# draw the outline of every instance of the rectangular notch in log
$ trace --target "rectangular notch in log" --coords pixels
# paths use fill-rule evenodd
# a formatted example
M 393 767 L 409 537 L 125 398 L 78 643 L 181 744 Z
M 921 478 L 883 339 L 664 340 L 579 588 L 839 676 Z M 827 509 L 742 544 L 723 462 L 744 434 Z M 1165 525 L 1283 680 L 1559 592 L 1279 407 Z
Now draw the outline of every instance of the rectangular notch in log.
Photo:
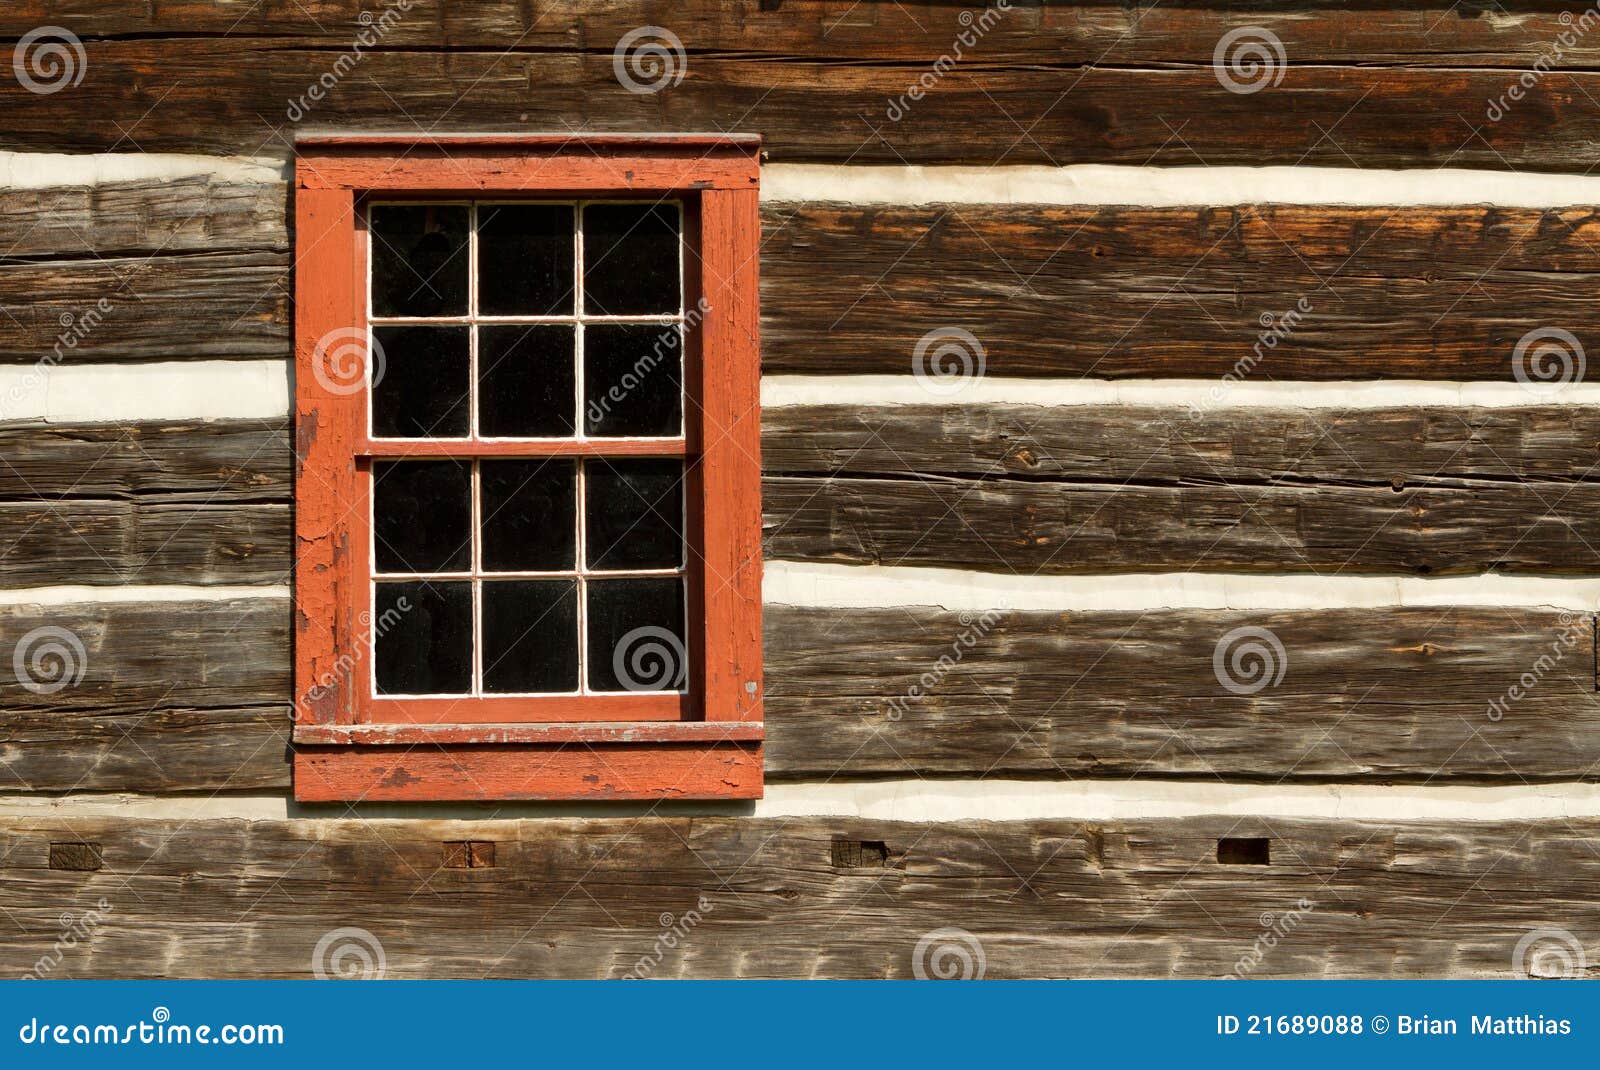
M 49 844 L 48 867 L 53 870 L 89 872 L 101 869 L 103 862 L 101 845 L 96 843 L 67 842 Z
M 1237 865 L 1268 865 L 1270 861 L 1270 841 L 1266 838 L 1222 838 L 1217 841 L 1217 861 L 1222 864 Z
M 889 854 L 885 841 L 832 840 L 831 848 L 833 869 L 885 868 L 888 864 Z
M 443 851 L 443 867 L 448 868 L 491 868 L 495 866 L 495 843 L 491 841 L 446 841 L 442 843 Z

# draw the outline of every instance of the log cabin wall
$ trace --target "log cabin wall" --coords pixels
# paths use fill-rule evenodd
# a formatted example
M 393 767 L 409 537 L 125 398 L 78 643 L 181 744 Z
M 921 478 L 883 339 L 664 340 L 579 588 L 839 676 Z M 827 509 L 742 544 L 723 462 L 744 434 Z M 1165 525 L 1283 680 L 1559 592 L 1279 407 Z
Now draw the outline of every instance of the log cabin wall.
M 1600 605 L 1600 390 L 1584 378 L 1600 272 L 1593 104 L 1600 85 L 1600 14 L 1547 3 L 1389 5 L 772 0 L 564 3 L 161 2 L 112 10 L 86 0 L 13 0 L 0 15 L 13 66 L 0 81 L 0 661 L 0 906 L 3 967 L 60 976 L 301 976 L 329 970 L 329 938 L 349 943 L 390 976 L 1521 976 L 1600 940 L 1596 607 Z M 292 253 L 287 165 L 297 129 L 383 131 L 743 131 L 765 136 L 762 272 L 768 797 L 754 805 L 307 807 L 289 803 Z M 60 952 L 65 915 L 95 918 L 89 937 Z

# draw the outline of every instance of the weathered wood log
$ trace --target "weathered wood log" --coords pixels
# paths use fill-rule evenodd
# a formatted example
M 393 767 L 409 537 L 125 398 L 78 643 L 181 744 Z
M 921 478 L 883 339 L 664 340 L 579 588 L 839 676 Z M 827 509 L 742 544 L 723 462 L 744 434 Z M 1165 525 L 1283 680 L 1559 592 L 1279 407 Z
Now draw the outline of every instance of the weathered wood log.
M 1576 574 L 1600 570 L 1600 488 L 1588 480 L 1600 432 L 1593 418 L 1560 410 L 1218 411 L 1191 414 L 1175 410 L 916 406 L 848 411 L 829 407 L 770 411 L 765 498 L 768 555 L 774 558 L 1049 573 L 1167 570 L 1365 572 L 1435 575 L 1482 572 Z
M 1514 977 L 1541 966 L 1537 956 L 1516 953 L 1529 931 L 1558 924 L 1583 946 L 1600 939 L 1595 820 L 1455 824 L 1206 817 L 1177 820 L 908 823 L 842 818 L 663 817 L 569 820 L 154 820 L 12 816 L 0 822 L 0 867 L 11 923 L 0 929 L 0 957 L 13 976 L 34 971 L 56 977 L 303 977 L 365 961 L 388 977 L 901 977 L 947 975 L 1006 977 Z M 51 842 L 98 844 L 100 868 L 89 872 L 49 868 Z M 1268 865 L 1219 863 L 1219 839 L 1267 838 Z M 493 843 L 493 865 L 452 869 L 447 844 Z M 63 916 L 95 915 L 72 946 L 61 946 Z M 839 842 L 875 845 L 858 868 Z
M 66 185 L 42 188 L 0 188 L 0 258 L 47 257 L 63 258 L 171 254 L 205 251 L 287 250 L 285 211 L 288 190 L 284 183 L 242 182 L 197 175 L 158 180 L 129 180 L 85 186 Z
M 1537 328 L 1563 327 L 1595 346 L 1586 300 L 1600 278 L 1600 220 L 1590 208 L 1547 211 L 1482 208 L 1342 208 L 1275 206 L 1164 208 L 950 205 L 905 206 L 769 205 L 765 222 L 762 271 L 764 367 L 770 373 L 913 373 L 921 338 L 940 327 L 969 329 L 983 349 L 979 375 L 1237 377 L 1252 381 L 1391 377 L 1458 380 L 1514 378 L 1518 341 Z M 935 364 L 922 358 L 923 371 L 955 371 Z
M 291 567 L 291 508 L 284 504 L 243 504 L 165 503 L 157 502 L 89 501 L 0 502 L 0 586 L 27 587 L 55 584 L 136 584 L 140 583 L 267 584 L 287 582 Z
M 989 61 L 979 46 L 933 70 L 951 50 L 960 25 L 950 18 L 917 63 L 881 57 L 864 42 L 842 58 L 818 22 L 805 52 L 696 52 L 675 58 L 656 93 L 626 87 L 615 74 L 616 37 L 557 50 L 507 51 L 503 38 L 478 48 L 397 47 L 358 53 L 359 72 L 313 100 L 310 91 L 354 45 L 354 26 L 345 51 L 271 36 L 90 38 L 82 43 L 83 81 L 60 92 L 38 95 L 12 79 L 0 85 L 9 143 L 19 148 L 88 151 L 126 145 L 130 127 L 146 151 L 287 152 L 294 123 L 397 131 L 550 130 L 580 114 L 594 130 L 762 132 L 774 159 L 1160 164 L 1295 163 L 1377 166 L 1466 166 L 1584 170 L 1593 156 L 1594 136 L 1578 117 L 1600 81 L 1595 71 L 1567 69 L 1535 81 L 1510 108 L 1514 121 L 1488 122 L 1488 104 L 1505 95 L 1521 72 L 1511 68 L 1341 65 L 1298 54 L 1266 68 L 1260 93 L 1232 92 L 1212 65 L 1212 46 L 1234 22 L 1217 20 L 1214 37 L 1183 65 L 1105 64 L 1097 57 L 1065 63 Z M 1413 16 L 1410 38 L 1426 34 L 1426 17 Z M 786 13 L 775 9 L 752 28 L 778 23 Z M 893 36 L 873 26 L 873 43 Z
M 292 494 L 292 454 L 286 422 L 280 421 L 241 421 L 96 424 L 85 425 L 9 424 L 0 428 L 0 500 L 45 501 L 69 497 L 176 502 L 289 502 Z
M 158 360 L 207 357 L 220 358 L 288 357 L 290 346 L 287 278 L 290 259 L 283 253 L 261 252 L 232 254 L 195 253 L 183 255 L 18 263 L 0 268 L 0 305 L 7 313 L 0 321 L 0 362 Z
M 1368 779 L 1426 781 L 1532 781 L 1593 776 L 1600 758 L 1591 620 L 1552 612 L 1457 608 L 1258 613 L 1227 612 L 958 614 L 923 608 L 840 610 L 769 606 L 766 614 L 767 772 L 774 779 L 903 776 L 1220 776 L 1232 779 Z M 13 608 L 0 640 L 13 646 L 40 627 L 64 628 L 80 639 L 86 669 L 81 683 L 45 694 L 0 675 L 0 725 L 9 779 L 37 790 L 201 790 L 222 786 L 287 787 L 280 714 L 291 701 L 285 600 Z M 1249 634 L 1226 638 L 1240 628 L 1266 628 L 1283 648 L 1268 667 L 1248 655 Z M 1243 691 L 1230 690 L 1217 668 L 1219 646 L 1225 672 Z

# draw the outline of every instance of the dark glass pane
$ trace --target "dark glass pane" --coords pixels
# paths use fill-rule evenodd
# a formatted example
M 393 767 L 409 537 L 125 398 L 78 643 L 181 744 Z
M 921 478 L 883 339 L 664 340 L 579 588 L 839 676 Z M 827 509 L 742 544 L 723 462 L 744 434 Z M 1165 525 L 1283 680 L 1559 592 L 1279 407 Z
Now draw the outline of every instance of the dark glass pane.
M 595 315 L 675 314 L 681 310 L 679 212 L 677 204 L 597 204 L 584 207 L 584 268 L 585 312 Z
M 589 461 L 586 465 L 586 559 L 590 569 L 675 568 L 683 563 L 683 464 L 678 460 L 639 460 Z
M 472 587 L 468 581 L 377 582 L 373 616 L 377 694 L 459 694 L 471 691 L 472 663 Z
M 574 261 L 575 251 L 574 208 L 568 205 L 486 205 L 479 208 L 479 313 L 485 315 L 571 315 L 574 311 Z
M 470 431 L 470 335 L 467 327 L 376 327 L 373 332 L 375 345 L 373 365 L 376 380 L 372 392 L 372 427 L 375 438 L 465 437 Z
M 682 579 L 649 579 L 590 581 L 587 585 L 589 688 L 599 691 L 684 691 L 687 668 L 684 617 L 684 588 Z
M 663 436 L 680 434 L 682 422 L 682 332 L 677 325 L 639 325 L 591 324 L 585 327 L 585 421 L 587 434 L 601 436 Z
M 491 437 L 565 437 L 574 434 L 575 368 L 575 328 L 569 325 L 499 326 L 479 327 L 479 433 Z
M 434 316 L 467 314 L 469 208 L 458 205 L 421 205 L 387 206 L 373 206 L 369 223 L 371 234 L 372 307 L 377 316 Z
M 518 580 L 485 582 L 482 588 L 484 600 L 482 614 L 484 691 L 489 692 L 572 692 L 578 689 L 578 651 L 577 588 L 576 580 Z
M 541 459 L 537 460 L 486 460 L 481 462 L 480 497 L 482 532 L 482 568 L 488 571 L 538 571 L 573 570 L 576 556 L 576 461 Z
M 372 468 L 375 561 L 379 572 L 464 572 L 470 570 L 470 464 L 461 460 L 374 462 Z

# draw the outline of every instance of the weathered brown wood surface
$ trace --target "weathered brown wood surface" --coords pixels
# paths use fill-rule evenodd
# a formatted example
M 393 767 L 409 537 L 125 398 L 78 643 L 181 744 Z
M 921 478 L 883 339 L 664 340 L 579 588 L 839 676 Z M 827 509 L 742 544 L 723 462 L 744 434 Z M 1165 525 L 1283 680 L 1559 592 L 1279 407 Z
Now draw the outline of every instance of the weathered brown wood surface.
M 288 502 L 292 492 L 292 460 L 286 421 L 186 421 L 69 425 L 11 423 L 0 427 L 0 500 L 13 501 L 104 498 L 131 501 L 156 499 L 173 502 Z
M 924 608 L 845 610 L 769 606 L 766 615 L 767 771 L 775 779 L 941 776 L 1192 776 L 1271 780 L 1340 778 L 1427 781 L 1531 781 L 1595 776 L 1600 754 L 1600 698 L 1596 697 L 1592 621 L 1555 612 L 1460 608 L 1257 613 L 1229 612 L 960 614 Z M 84 646 L 82 682 L 45 695 L 28 690 L 11 674 L 0 675 L 0 726 L 12 790 L 135 790 L 288 786 L 283 744 L 289 693 L 288 602 L 263 599 L 226 602 L 15 608 L 0 631 L 0 659 L 38 627 L 67 628 Z M 1283 679 L 1247 695 L 1231 692 L 1217 675 L 1215 656 L 1225 637 L 1238 628 L 1267 628 L 1283 646 Z M 1262 676 L 1247 657 L 1231 677 L 1247 687 Z
M 285 205 L 288 190 L 285 183 L 247 182 L 202 175 L 153 180 L 108 181 L 93 185 L 0 189 L 0 258 L 98 256 L 225 251 L 286 250 Z
M 464 17 L 419 0 L 397 34 L 358 56 L 323 101 L 294 106 L 351 49 L 359 26 L 351 9 L 324 30 L 305 31 L 285 7 L 230 30 L 214 12 L 195 30 L 188 3 L 156 17 L 123 16 L 121 32 L 58 11 L 37 17 L 84 32 L 84 78 L 68 90 L 39 96 L 10 81 L 0 86 L 11 145 L 29 149 L 104 150 L 114 147 L 287 154 L 297 112 L 302 125 L 406 131 L 563 129 L 577 115 L 592 129 L 641 131 L 731 129 L 762 132 L 776 159 L 965 160 L 977 162 L 1284 163 L 1586 169 L 1596 144 L 1582 111 L 1599 84 L 1590 47 L 1534 83 L 1503 121 L 1489 122 L 1485 104 L 1503 95 L 1562 28 L 1553 12 L 1508 32 L 1458 10 L 1329 13 L 1316 7 L 1282 10 L 1268 23 L 1284 31 L 1282 80 L 1255 94 L 1231 93 L 1212 70 L 1212 53 L 1222 34 L 1261 22 L 1260 13 L 1209 9 L 1157 21 L 1149 48 L 1139 21 L 1147 12 L 1102 7 L 1077 14 L 1022 8 L 989 50 L 976 40 L 954 61 L 961 9 L 951 6 L 895 11 L 892 4 L 747 5 L 716 15 L 709 0 L 686 18 L 661 5 L 602 5 L 600 17 L 561 16 L 508 3 Z M 685 78 L 661 93 L 630 93 L 613 74 L 613 52 L 621 35 L 653 18 L 682 29 Z M 893 106 L 944 55 L 953 55 L 924 98 L 894 112 Z M 16 36 L 40 24 L 32 14 L 9 21 Z M 1362 51 L 1388 33 L 1376 56 Z
M 1600 280 L 1600 224 L 1591 208 L 1544 211 L 1489 208 L 1347 208 L 1280 206 L 1162 208 L 963 205 L 875 206 L 776 204 L 766 209 L 762 266 L 764 367 L 768 373 L 912 373 L 918 342 L 931 330 L 960 326 L 978 338 L 988 375 L 1073 377 L 1192 376 L 1216 379 L 1242 365 L 1247 380 L 1400 378 L 1465 380 L 1513 378 L 1517 341 L 1534 328 L 1562 327 L 1595 348 L 1588 298 Z
M 1516 944 L 1531 930 L 1557 925 L 1591 948 L 1600 934 L 1594 820 L 1447 824 L 1205 817 L 1179 820 L 904 823 L 850 818 L 657 817 L 622 819 L 380 822 L 9 817 L 0 822 L 0 878 L 11 923 L 0 929 L 0 958 L 12 976 L 37 969 L 54 977 L 299 977 L 367 964 L 390 977 L 906 977 L 934 975 L 1041 976 L 1516 977 Z M 102 868 L 88 872 L 48 868 L 51 842 L 98 843 Z M 1270 865 L 1218 863 L 1220 837 L 1269 837 Z M 836 867 L 836 840 L 884 842 L 883 867 Z M 447 843 L 493 842 L 493 866 L 451 869 Z M 62 918 L 96 914 L 87 937 L 61 950 Z
M 206 253 L 24 262 L 0 267 L 0 304 L 8 314 L 0 320 L 0 361 L 33 363 L 47 358 L 50 362 L 287 357 L 289 352 L 288 280 L 289 260 L 285 253 Z
M 1590 417 L 1551 410 L 1213 411 L 1197 419 L 1175 409 L 966 407 L 770 410 L 765 495 L 768 556 L 785 559 L 966 568 L 1020 574 L 1187 570 L 1443 575 L 1476 573 L 1579 574 L 1600 571 L 1600 489 L 1592 481 L 1598 429 Z

